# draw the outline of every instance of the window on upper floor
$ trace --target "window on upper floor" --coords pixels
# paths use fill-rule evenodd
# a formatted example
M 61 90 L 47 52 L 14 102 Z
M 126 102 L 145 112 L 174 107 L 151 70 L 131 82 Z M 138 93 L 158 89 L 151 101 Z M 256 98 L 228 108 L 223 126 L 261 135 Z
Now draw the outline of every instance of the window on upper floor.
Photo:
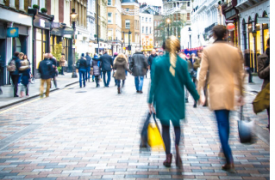
M 148 22 L 148 18 L 146 16 L 145 21 L 146 22 Z
M 144 22 L 144 17 L 142 17 L 142 22 Z
M 130 20 L 125 20 L 125 27 L 126 29 L 130 29 Z
M 112 0 L 108 0 L 108 6 L 111 6 L 112 4 Z
M 129 8 L 126 8 L 127 13 L 129 10 Z
M 113 22 L 112 13 L 108 12 L 108 24 L 113 24 Z
M 187 20 L 190 20 L 190 13 L 187 13 Z
M 144 35 L 144 27 L 142 27 L 142 32 Z
M 151 22 L 151 18 L 149 18 L 149 22 Z
M 148 34 L 148 27 L 146 27 L 146 34 Z
M 113 40 L 113 31 L 114 30 L 110 29 L 108 31 L 108 40 Z
M 152 30 L 150 26 L 150 29 L 149 34 L 152 34 L 152 31 L 150 30 Z

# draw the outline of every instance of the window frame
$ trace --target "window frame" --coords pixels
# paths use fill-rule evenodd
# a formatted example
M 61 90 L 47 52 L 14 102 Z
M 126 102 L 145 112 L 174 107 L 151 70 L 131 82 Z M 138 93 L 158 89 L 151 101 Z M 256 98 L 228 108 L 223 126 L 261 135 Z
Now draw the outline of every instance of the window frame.
M 125 20 L 125 29 L 130 29 L 130 24 L 131 26 L 130 20 Z M 129 27 L 127 27 L 127 22 L 129 22 Z
M 109 0 L 107 2 L 107 4 L 108 6 L 112 6 L 112 0 L 110 0 L 110 5 L 109 4 Z
M 113 23 L 113 13 L 112 12 L 108 12 L 107 15 L 107 20 L 108 24 L 114 24 Z M 111 18 L 111 22 L 109 23 L 109 18 Z M 111 17 L 109 17 L 109 14 L 111 14 Z

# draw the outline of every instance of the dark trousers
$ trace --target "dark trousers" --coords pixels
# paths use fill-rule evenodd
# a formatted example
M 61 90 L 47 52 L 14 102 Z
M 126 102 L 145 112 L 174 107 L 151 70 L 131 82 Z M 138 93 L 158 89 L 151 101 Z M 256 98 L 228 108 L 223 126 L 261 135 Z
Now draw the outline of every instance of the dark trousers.
M 170 126 L 166 125 L 163 125 L 162 123 L 162 135 L 165 146 L 165 150 L 167 155 L 171 153 L 170 147 L 171 149 L 170 130 Z M 175 138 L 175 145 L 179 145 L 180 142 L 181 130 L 180 126 L 174 126 Z
M 90 73 L 91 67 L 89 67 L 85 70 L 87 71 L 86 74 L 86 81 L 89 80 L 90 80 Z
M 17 96 L 18 86 L 19 77 L 21 76 L 18 75 L 11 75 L 12 82 L 14 87 L 14 96 Z
M 25 88 L 25 91 L 27 97 L 28 95 L 28 90 L 29 92 L 28 88 L 28 84 L 25 85 L 24 83 L 21 89 L 21 92 L 23 92 Z
M 94 76 L 95 78 L 96 83 L 96 87 L 99 87 L 99 81 L 100 75 L 96 76 Z
M 83 82 L 84 87 L 85 87 L 85 83 L 86 79 L 85 80 L 86 76 L 86 69 L 79 69 L 79 83 L 81 88 L 82 86 L 82 80 Z M 83 81 L 82 79 L 83 77 Z
M 252 83 L 252 72 L 250 67 L 246 70 L 249 76 L 248 79 L 248 83 Z
M 103 71 L 103 78 L 104 86 L 109 86 L 110 81 L 111 77 L 111 71 Z M 106 78 L 106 72 L 107 74 L 107 81 Z
M 62 65 L 61 70 L 61 75 L 64 75 L 64 67 Z
M 230 125 L 229 119 L 229 115 L 230 111 L 228 110 L 216 110 L 214 111 L 216 116 L 218 127 L 220 142 L 221 140 L 222 149 L 224 153 L 227 163 L 233 163 L 233 158 L 231 149 L 229 143 Z

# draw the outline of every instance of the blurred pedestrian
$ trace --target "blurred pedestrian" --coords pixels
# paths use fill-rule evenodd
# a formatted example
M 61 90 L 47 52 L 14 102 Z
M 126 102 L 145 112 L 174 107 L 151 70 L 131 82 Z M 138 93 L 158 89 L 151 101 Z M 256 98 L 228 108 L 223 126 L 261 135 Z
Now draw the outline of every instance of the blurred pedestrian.
M 125 70 L 129 71 L 131 74 L 131 72 L 128 67 L 127 59 L 121 52 L 116 58 L 114 61 L 114 67 L 113 67 L 116 71 L 114 76 L 117 82 L 117 86 L 118 94 L 122 93 L 121 92 L 121 88 L 120 86 L 121 84 L 121 80 L 125 80 L 126 77 Z
M 23 60 L 24 54 L 25 53 L 21 52 L 19 54 L 20 64 L 22 60 L 23 62 L 24 58 Z M 20 85 L 22 80 L 22 74 L 19 70 L 19 74 L 18 85 Z
M 150 79 L 152 75 L 151 74 L 151 68 L 153 60 L 158 56 L 156 53 L 156 51 L 157 50 L 153 49 L 150 56 L 149 55 L 148 62 L 148 68 L 150 71 Z
M 133 76 L 135 76 L 135 80 L 136 92 L 139 93 L 143 93 L 142 91 L 144 76 L 146 74 L 148 66 L 146 60 L 145 56 L 143 54 L 140 49 L 137 49 L 135 53 L 133 54 L 132 59 L 130 66 L 130 70 L 132 71 Z
M 20 75 L 19 69 L 21 65 L 19 57 L 19 52 L 15 52 L 13 57 L 12 58 L 11 62 L 8 64 L 14 64 L 15 68 L 14 67 L 14 71 L 10 71 L 10 74 L 14 88 L 14 97 L 19 97 L 17 93 L 18 89 L 18 83 Z
M 112 75 L 114 79 L 115 85 L 116 86 L 117 86 L 117 82 L 114 76 L 115 72 L 115 69 L 113 67 L 113 74 Z M 119 55 L 117 54 L 119 53 L 115 52 L 113 58 L 112 57 L 113 63 L 114 65 L 114 62 L 115 58 Z
M 56 89 L 57 87 L 58 89 L 57 85 L 56 77 L 57 75 L 57 61 L 55 57 L 50 53 L 48 54 L 49 56 L 49 58 L 52 63 L 53 69 L 51 73 L 52 79 L 54 83 Z
M 109 87 L 109 85 L 111 78 L 111 72 L 113 64 L 112 56 L 108 55 L 107 50 L 104 50 L 104 54 L 100 57 L 101 65 L 103 75 L 103 79 L 104 85 L 105 87 Z M 107 81 L 106 78 L 106 73 L 107 75 Z
M 245 65 L 245 69 L 248 74 L 248 83 L 253 83 L 252 78 L 252 70 L 250 62 L 250 51 L 251 50 L 247 49 L 246 48 L 244 57 L 245 63 L 244 61 Z
M 265 54 L 258 56 L 258 76 L 262 79 L 264 80 L 262 86 L 262 90 L 264 89 L 266 85 L 270 82 L 270 37 L 267 41 L 267 48 Z M 270 131 L 270 106 L 267 110 L 268 118 L 268 123 L 267 127 Z
M 184 87 L 186 87 L 194 98 L 195 100 L 199 100 L 199 96 L 194 84 L 189 76 L 187 64 L 184 60 L 177 55 L 177 53 L 180 49 L 180 43 L 177 37 L 171 35 L 166 41 L 166 49 L 168 52 L 157 60 L 158 61 L 153 61 L 152 68 L 152 75 L 151 84 L 148 102 L 149 108 L 150 113 L 155 112 L 162 125 L 162 135 L 165 145 L 166 159 L 163 163 L 164 166 L 169 167 L 171 166 L 172 159 L 172 155 L 170 149 L 170 131 L 169 133 L 170 125 L 170 119 L 174 127 L 175 135 L 175 141 L 176 155 L 175 160 L 177 167 L 182 167 L 182 159 L 181 161 L 179 146 L 181 133 L 180 120 L 184 119 L 185 117 Z M 156 108 L 156 112 L 155 110 L 153 106 L 157 107 Z
M 23 92 L 24 94 L 24 88 L 25 90 L 25 95 L 27 96 L 29 96 L 29 91 L 28 87 L 30 80 L 30 63 L 27 57 L 27 55 L 24 55 L 23 58 L 23 60 L 21 60 L 21 67 L 19 68 L 21 75 L 22 73 L 21 77 L 22 79 L 22 83 L 23 87 L 22 85 L 20 92 L 20 97 L 22 98 L 24 96 Z
M 61 73 L 59 74 L 64 75 L 64 67 L 66 66 L 67 62 L 65 59 L 65 54 L 63 53 L 62 52 L 60 60 L 59 65 L 61 68 Z
M 164 54 L 163 50 L 159 50 L 159 56 L 162 56 Z
M 86 72 L 88 65 L 83 52 L 81 55 L 81 58 L 77 61 L 76 65 L 77 63 L 77 67 L 79 74 L 79 80 L 80 88 L 82 88 L 82 82 L 83 80 L 83 85 L 85 88 L 86 84 Z
M 95 78 L 96 83 L 96 87 L 100 87 L 99 81 L 100 75 L 100 59 L 98 55 L 96 54 L 95 54 L 92 62 L 93 74 L 93 75 Z
M 41 80 L 40 91 L 40 95 L 41 99 L 43 97 L 44 89 L 44 85 L 46 82 L 46 97 L 49 97 L 51 83 L 52 73 L 54 69 L 53 66 L 52 62 L 48 53 L 47 53 L 45 54 L 44 55 L 44 60 L 42 60 L 39 64 L 38 72 L 40 73 Z
M 188 71 L 189 75 L 191 70 L 192 70 L 192 66 L 191 62 L 184 53 L 179 53 L 179 56 L 184 60 L 187 62 Z M 187 88 L 185 88 L 185 102 L 188 103 L 189 103 L 188 96 L 189 98 L 189 90 L 188 92 Z M 191 75 L 190 76 L 191 78 Z
M 192 53 L 192 55 L 190 59 L 189 59 L 191 63 L 192 67 L 191 74 L 192 79 L 195 85 L 196 85 L 197 79 L 197 75 L 198 69 L 200 66 L 201 59 L 198 57 L 196 57 L 195 53 Z M 195 108 L 197 107 L 197 103 L 195 100 L 194 103 L 193 107 Z
M 216 118 L 218 126 L 219 135 L 223 152 L 225 156 L 226 160 L 226 164 L 221 168 L 224 170 L 229 170 L 234 168 L 234 165 L 232 153 L 228 140 L 229 140 L 230 125 L 229 120 L 229 115 L 231 110 L 234 110 L 235 104 L 235 76 L 237 79 L 238 86 L 240 93 L 238 100 L 238 105 L 243 104 L 243 80 L 242 76 L 243 70 L 243 60 L 241 55 L 238 49 L 230 45 L 223 40 L 227 33 L 226 27 L 221 25 L 217 25 L 212 29 L 215 42 L 211 45 L 203 50 L 202 62 L 201 67 L 199 78 L 198 87 L 198 92 L 201 93 L 200 103 L 203 104 L 205 103 L 205 98 L 202 91 L 205 86 L 205 82 L 207 73 L 209 71 L 208 83 L 209 85 L 209 108 L 214 111 Z
M 86 54 L 87 67 L 86 72 L 86 81 L 90 82 L 90 77 L 91 63 L 92 58 L 90 57 L 88 51 Z

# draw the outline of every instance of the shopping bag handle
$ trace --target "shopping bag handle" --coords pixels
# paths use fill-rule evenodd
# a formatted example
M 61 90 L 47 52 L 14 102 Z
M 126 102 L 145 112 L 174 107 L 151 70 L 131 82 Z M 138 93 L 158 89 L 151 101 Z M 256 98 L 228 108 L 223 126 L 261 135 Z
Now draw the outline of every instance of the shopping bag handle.
M 152 113 L 154 121 L 160 133 L 160 129 L 156 119 L 156 114 L 154 113 Z

